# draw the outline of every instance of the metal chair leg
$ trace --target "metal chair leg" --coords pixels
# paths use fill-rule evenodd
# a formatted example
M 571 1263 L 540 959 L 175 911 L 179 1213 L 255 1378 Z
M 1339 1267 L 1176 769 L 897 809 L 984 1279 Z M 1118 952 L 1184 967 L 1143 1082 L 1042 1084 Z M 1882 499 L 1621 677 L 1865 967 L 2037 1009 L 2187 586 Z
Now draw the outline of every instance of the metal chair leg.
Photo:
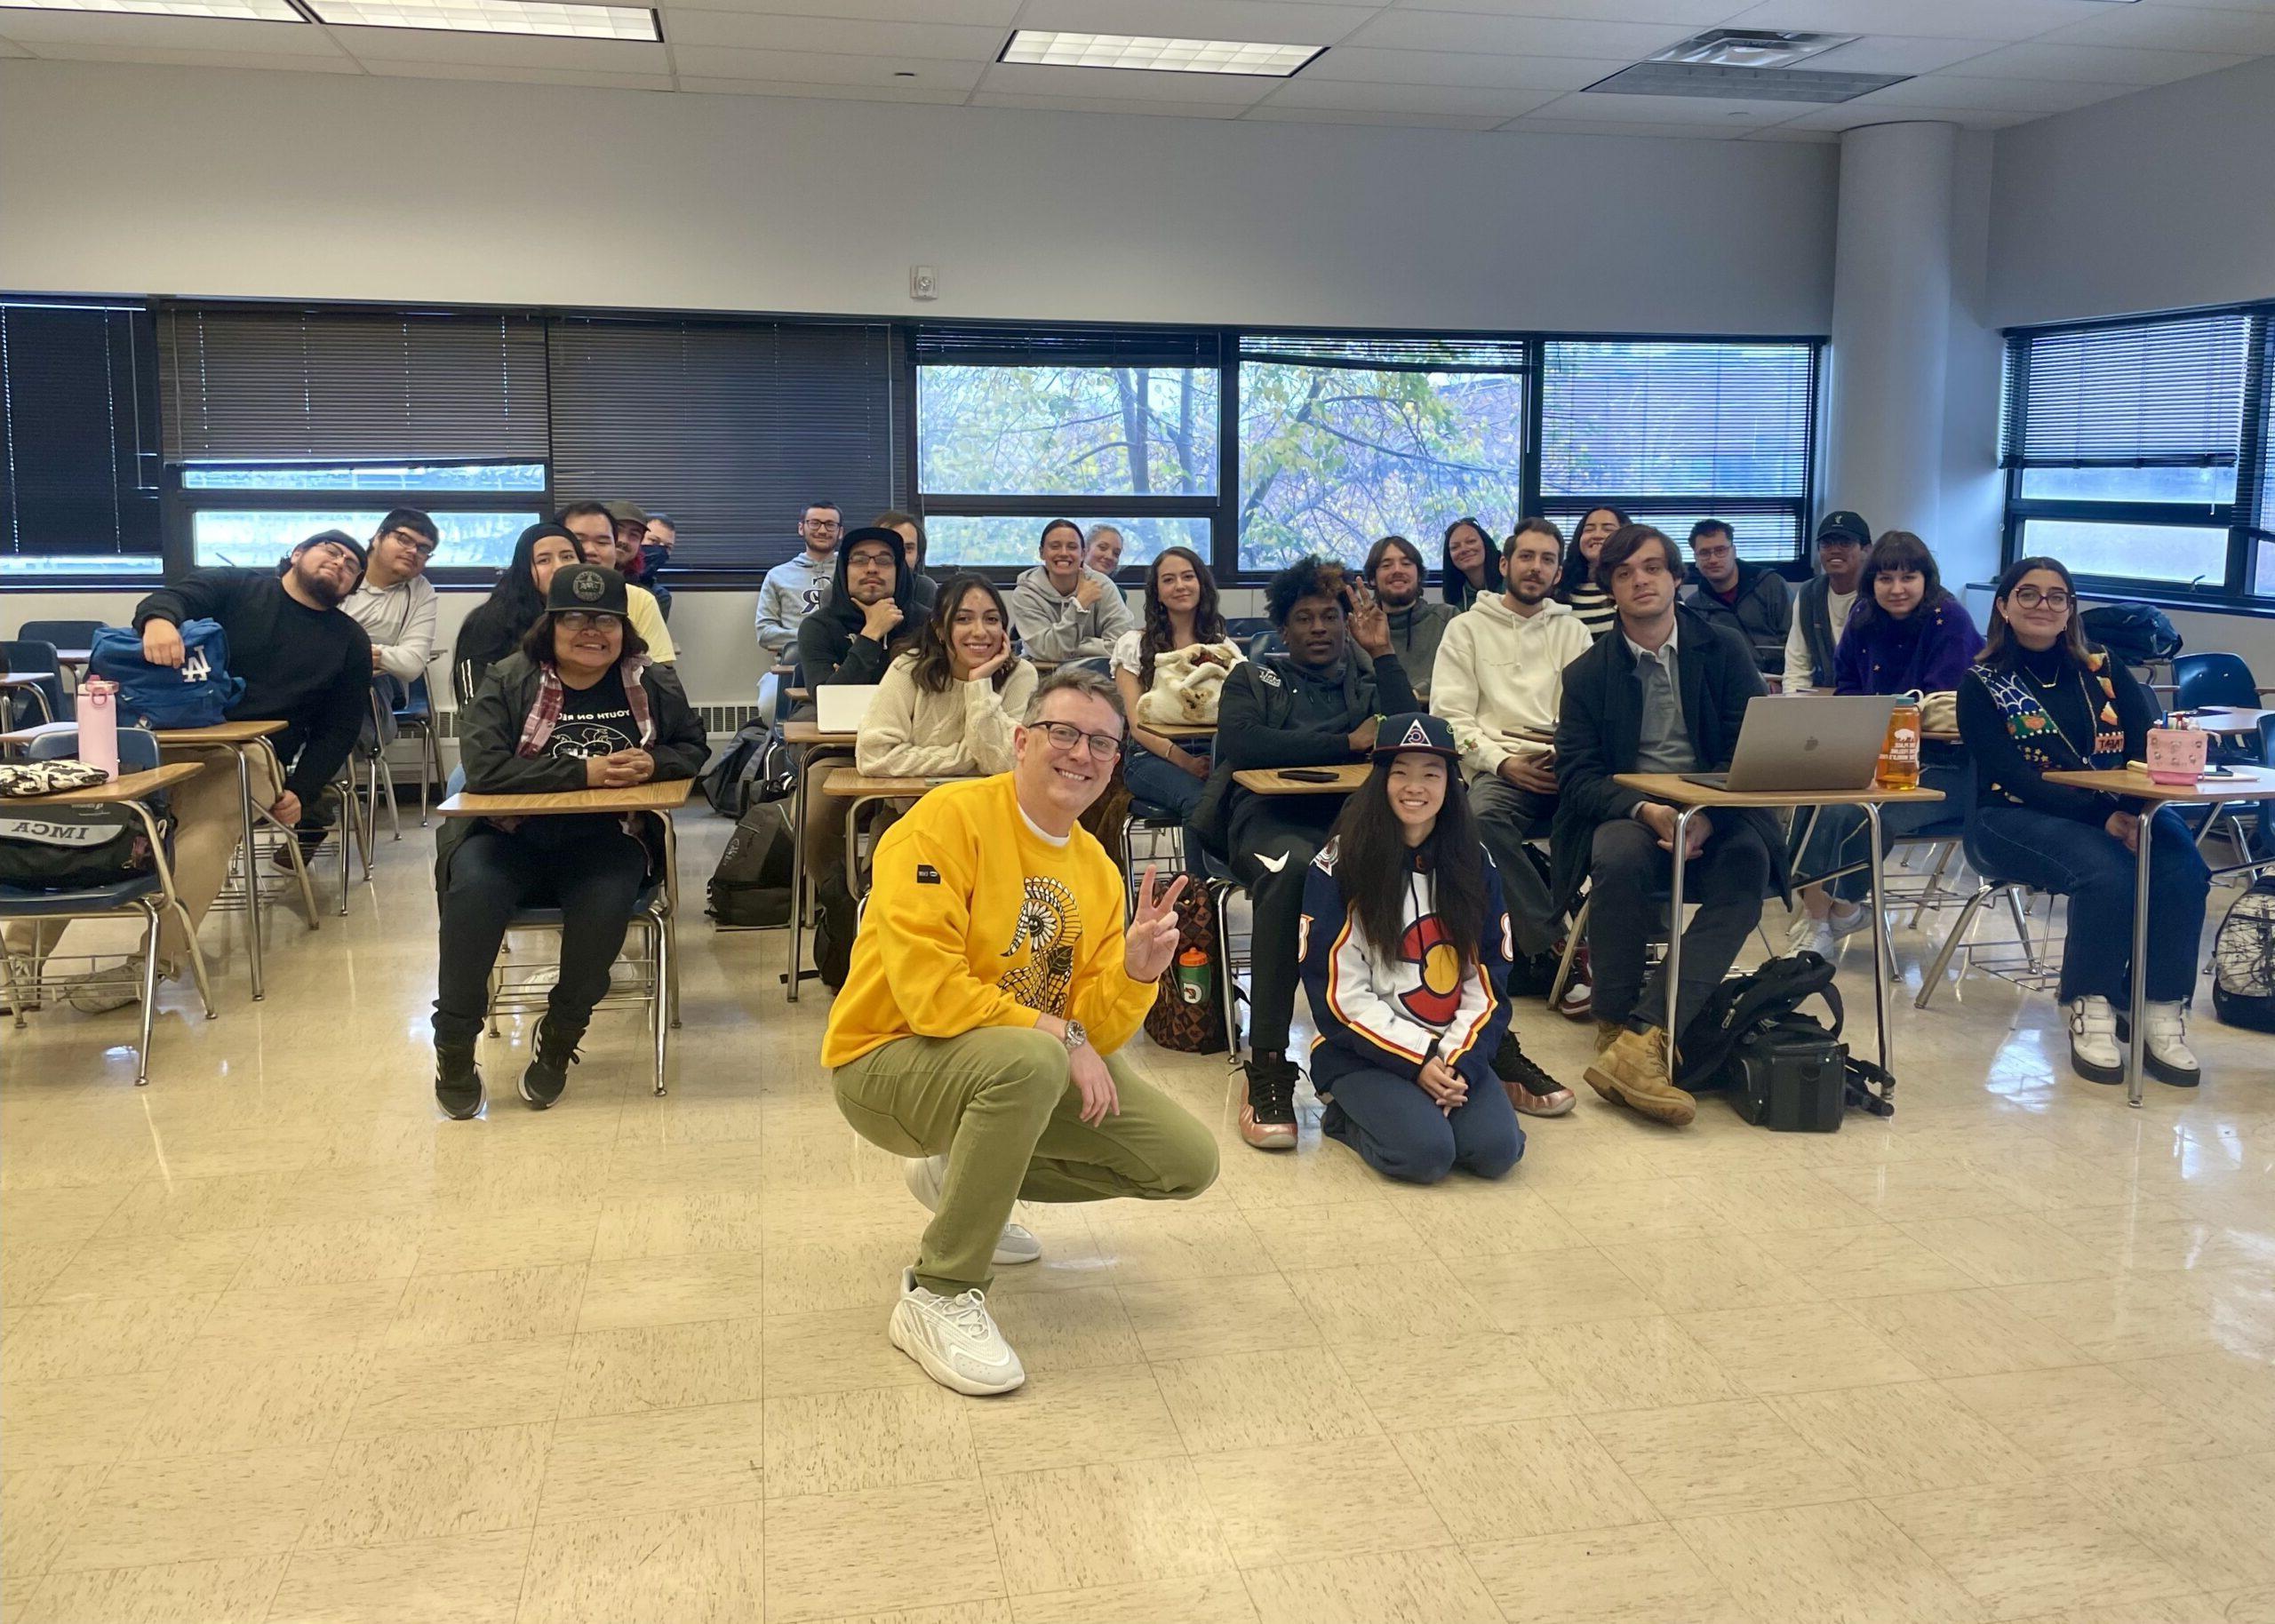
M 2027 924 L 2017 888 L 2008 885 L 2003 888 L 2008 907 L 2017 930 L 2019 941 L 2032 976 L 2043 975 L 2045 972 L 2043 960 Z M 2048 927 L 2050 933 L 2050 911 L 2049 907 Z
M 399 842 L 402 838 L 402 829 L 391 767 L 382 751 L 375 757 L 376 776 L 383 781 L 393 840 Z M 374 808 L 372 820 L 376 821 L 376 808 Z
M 2006 889 L 2011 901 L 2012 888 L 1995 887 L 1987 883 L 1967 900 L 1960 915 L 1945 938 L 1931 967 L 1923 975 L 1921 989 L 1915 999 L 1915 1007 L 1923 1010 L 1928 1007 L 1935 992 L 1940 986 L 1951 959 L 1962 939 L 1968 935 L 1980 910 L 1997 890 Z
M 419 815 L 418 824 L 420 828 L 427 827 L 429 784 L 443 781 L 438 741 L 430 706 L 429 720 L 420 728 L 422 771 L 419 789 Z M 392 785 L 390 780 L 390 798 L 392 805 Z
M 1551 1009 L 1560 1008 L 1562 998 L 1570 980 L 1575 961 L 1585 935 L 1592 899 L 1591 896 L 1584 897 L 1566 935 L 1556 974 L 1548 994 L 1548 1005 Z
M 653 978 L 651 1021 L 653 1028 L 655 1061 L 654 1095 L 661 1098 L 667 1092 L 667 1069 L 669 1031 L 674 1023 L 671 1007 L 674 1001 L 672 991 L 676 969 L 668 931 L 663 920 L 651 914 L 647 929 L 651 942 Z
M 140 1046 L 138 1049 L 136 1087 L 147 1087 L 149 1080 L 149 1062 L 157 983 L 159 911 L 151 899 L 146 896 L 141 900 L 147 920 L 144 944 Z

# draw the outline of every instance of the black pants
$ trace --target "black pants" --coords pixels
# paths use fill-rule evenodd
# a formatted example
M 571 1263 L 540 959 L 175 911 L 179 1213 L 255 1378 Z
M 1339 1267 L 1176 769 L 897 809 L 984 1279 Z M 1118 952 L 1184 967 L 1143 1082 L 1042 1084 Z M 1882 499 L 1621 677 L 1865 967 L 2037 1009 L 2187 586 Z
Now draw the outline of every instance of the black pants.
M 1588 927 L 1593 976 L 1593 1012 L 1596 1019 L 1641 1027 L 1656 1027 L 1664 1020 L 1664 963 L 1643 980 L 1648 933 L 1663 914 L 1663 896 L 1671 879 L 1672 857 L 1646 824 L 1632 819 L 1616 819 L 1599 825 L 1593 835 Z M 1759 918 L 1770 870 L 1770 855 L 1756 825 L 1731 817 L 1714 821 L 1704 848 L 1685 866 L 1685 902 L 1699 905 L 1682 937 L 1677 1039 L 1727 972 Z
M 1529 836 L 1547 833 L 1554 817 L 1558 798 L 1520 788 L 1497 776 L 1477 776 L 1469 787 L 1470 804 L 1482 840 L 1499 872 L 1518 955 L 1536 959 L 1553 949 L 1564 934 L 1565 916 L 1554 905 L 1548 880 L 1526 849 Z
M 563 912 L 560 971 L 548 999 L 548 1015 L 557 1026 L 582 1032 L 594 1007 L 608 990 L 610 969 L 622 945 L 648 868 L 646 849 L 609 817 L 547 817 L 526 819 L 511 833 L 484 824 L 471 833 L 452 855 L 440 901 L 440 951 L 434 1027 L 436 1042 L 472 1041 L 482 1032 L 488 999 L 488 981 L 513 913 L 526 907 L 558 907 Z
M 1297 940 L 1306 871 L 1324 843 L 1345 798 L 1330 795 L 1266 797 L 1249 795 L 1233 810 L 1229 866 L 1248 888 L 1253 911 L 1249 1044 L 1251 1054 L 1283 1054 L 1287 1047 L 1299 975 Z

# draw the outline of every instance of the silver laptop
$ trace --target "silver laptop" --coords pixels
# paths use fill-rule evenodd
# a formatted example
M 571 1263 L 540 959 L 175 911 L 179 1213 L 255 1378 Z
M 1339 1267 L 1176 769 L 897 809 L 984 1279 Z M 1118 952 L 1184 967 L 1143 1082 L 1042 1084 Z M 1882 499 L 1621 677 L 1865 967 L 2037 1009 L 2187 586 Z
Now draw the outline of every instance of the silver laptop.
M 1684 775 L 1686 781 L 1735 792 L 1760 793 L 1863 789 L 1872 783 L 1890 714 L 1898 700 L 1894 697 L 1792 697 L 1760 695 L 1750 701 L 1728 772 Z
M 823 732 L 849 733 L 857 732 L 878 684 L 828 684 L 816 688 L 817 725 Z

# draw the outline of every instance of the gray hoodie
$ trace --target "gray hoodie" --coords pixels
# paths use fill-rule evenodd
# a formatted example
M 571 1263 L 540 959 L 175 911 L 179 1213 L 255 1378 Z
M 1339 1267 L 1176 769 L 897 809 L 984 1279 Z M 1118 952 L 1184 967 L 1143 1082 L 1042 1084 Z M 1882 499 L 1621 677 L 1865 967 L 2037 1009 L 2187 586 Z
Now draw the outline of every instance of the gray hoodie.
M 1109 656 L 1115 641 L 1136 624 L 1113 578 L 1087 568 L 1082 574 L 1103 589 L 1096 602 L 1085 609 L 1072 593 L 1061 593 L 1051 585 L 1046 569 L 1038 564 L 1020 575 L 1010 600 L 1010 610 L 1027 657 L 1055 662 Z

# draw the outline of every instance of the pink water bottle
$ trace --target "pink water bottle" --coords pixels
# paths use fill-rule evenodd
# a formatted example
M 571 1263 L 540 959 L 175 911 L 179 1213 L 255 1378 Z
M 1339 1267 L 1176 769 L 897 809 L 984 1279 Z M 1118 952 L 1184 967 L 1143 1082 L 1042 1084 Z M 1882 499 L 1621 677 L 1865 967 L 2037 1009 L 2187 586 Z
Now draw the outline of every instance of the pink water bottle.
M 117 683 L 98 677 L 89 677 L 80 686 L 76 696 L 79 760 L 100 768 L 114 780 L 119 773 L 116 697 L 119 691 Z

